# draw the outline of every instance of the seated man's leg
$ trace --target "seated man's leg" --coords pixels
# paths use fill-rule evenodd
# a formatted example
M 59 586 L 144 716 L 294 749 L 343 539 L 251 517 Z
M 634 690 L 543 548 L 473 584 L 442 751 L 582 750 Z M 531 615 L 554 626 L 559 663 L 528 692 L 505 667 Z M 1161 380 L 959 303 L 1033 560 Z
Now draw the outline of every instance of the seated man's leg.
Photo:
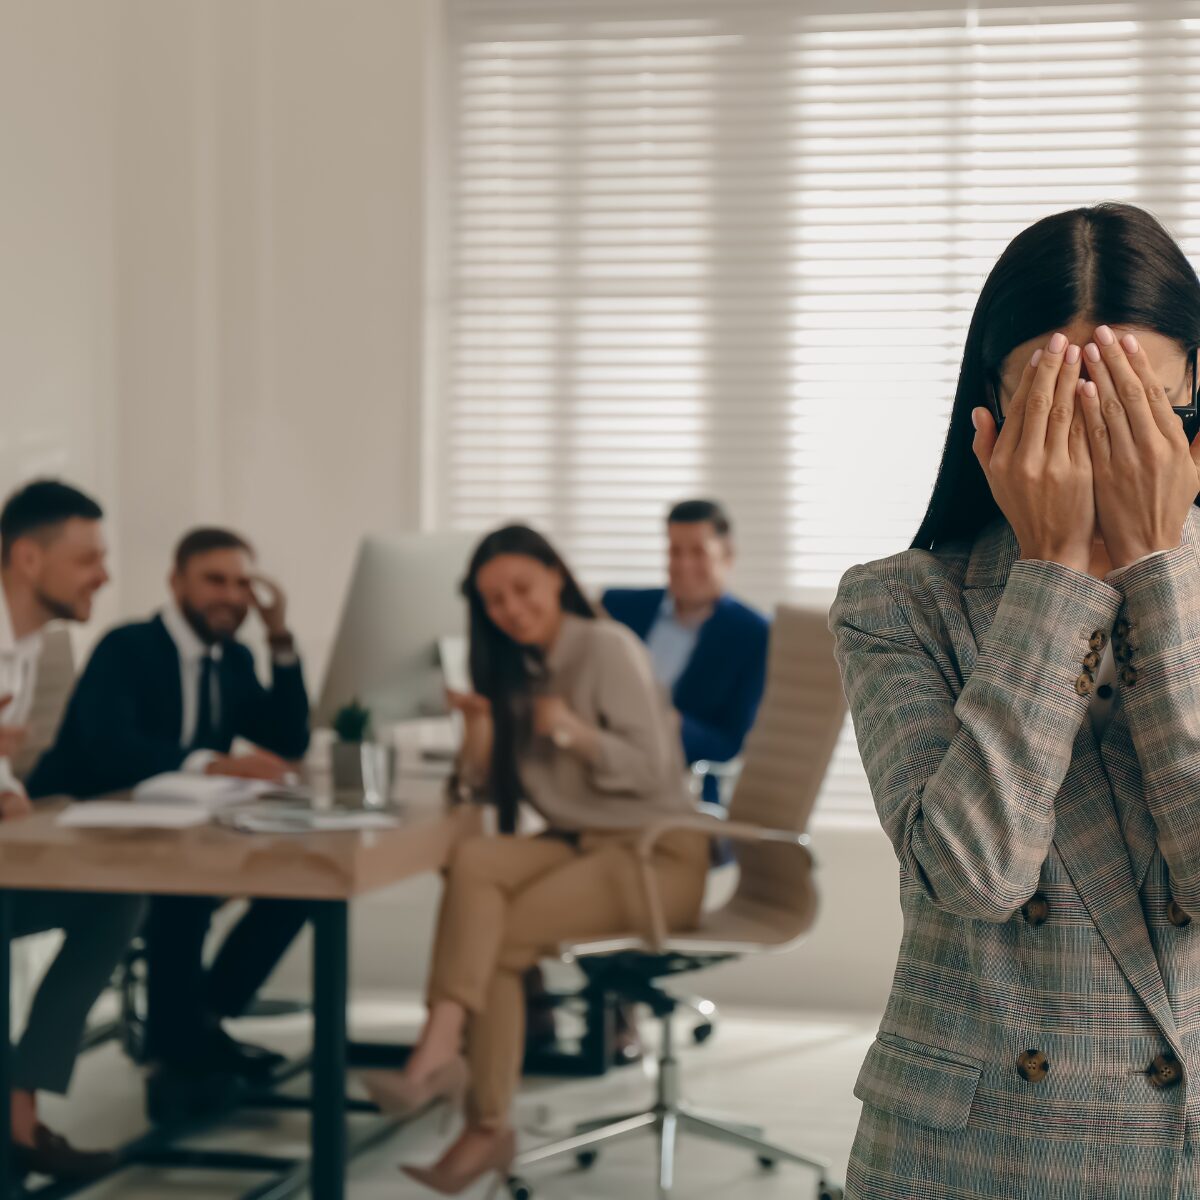
M 260 989 L 274 970 L 308 919 L 308 907 L 302 902 L 278 899 L 257 899 L 251 901 L 245 914 L 228 933 L 209 970 L 206 994 L 210 1012 L 219 1018 L 240 1016 L 245 1012 Z
M 63 929 L 64 942 L 37 989 L 24 1033 L 14 1053 L 13 1080 L 16 1087 L 30 1091 L 43 1090 L 62 1094 L 67 1091 L 90 1010 L 108 984 L 145 916 L 145 900 L 136 896 L 44 892 L 21 895 L 15 906 L 13 925 L 14 937 L 54 929 Z
M 21 894 L 13 905 L 12 930 L 15 937 L 56 929 L 64 931 L 64 942 L 36 990 L 24 1032 L 13 1054 L 12 1137 L 17 1147 L 19 1167 L 63 1179 L 91 1179 L 115 1168 L 116 1160 L 112 1154 L 80 1152 L 42 1126 L 37 1117 L 36 1093 L 41 1090 L 65 1093 L 70 1083 L 90 1009 L 109 982 L 145 916 L 145 900 L 135 896 L 45 892 Z
M 192 1066 L 204 1061 L 202 1034 L 205 1024 L 203 948 L 213 914 L 222 901 L 208 897 L 186 896 L 156 896 L 151 901 L 145 931 L 148 979 L 146 1044 L 147 1056 L 152 1060 L 174 1066 Z
M 244 1014 L 309 917 L 308 906 L 301 902 L 278 899 L 256 899 L 226 936 L 208 972 L 205 991 L 207 1017 L 212 1033 L 211 1044 L 214 1057 L 235 1073 L 248 1079 L 263 1082 L 285 1061 L 284 1056 L 262 1047 L 235 1041 L 221 1029 L 221 1019 Z

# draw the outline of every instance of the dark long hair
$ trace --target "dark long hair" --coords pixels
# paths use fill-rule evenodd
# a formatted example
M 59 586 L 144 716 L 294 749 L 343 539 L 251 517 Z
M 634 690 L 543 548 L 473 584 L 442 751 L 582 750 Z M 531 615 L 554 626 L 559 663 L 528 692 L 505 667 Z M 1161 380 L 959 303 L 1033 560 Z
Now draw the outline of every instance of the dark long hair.
M 1187 354 L 1200 345 L 1200 281 L 1181 249 L 1155 217 L 1128 204 L 1103 204 L 1052 215 L 1028 227 L 1009 244 L 984 283 L 969 327 L 945 447 L 929 505 L 912 547 L 931 550 L 950 540 L 971 539 L 1001 515 L 973 451 L 972 409 L 985 405 L 987 381 L 996 379 L 1003 361 L 1016 346 L 1082 318 L 1095 323 L 1139 326 L 1174 339 Z
M 540 678 L 539 651 L 519 644 L 502 631 L 488 615 L 477 582 L 479 572 L 490 561 L 502 555 L 525 556 L 559 572 L 564 580 L 560 599 L 562 611 L 593 620 L 597 614 L 562 557 L 542 534 L 524 525 L 510 525 L 486 535 L 474 552 L 461 588 L 469 609 L 469 664 L 474 689 L 491 702 L 494 732 L 491 767 L 491 794 L 499 810 L 500 828 L 510 833 L 515 826 L 516 814 L 522 791 L 516 764 L 518 746 L 528 738 L 530 698 Z

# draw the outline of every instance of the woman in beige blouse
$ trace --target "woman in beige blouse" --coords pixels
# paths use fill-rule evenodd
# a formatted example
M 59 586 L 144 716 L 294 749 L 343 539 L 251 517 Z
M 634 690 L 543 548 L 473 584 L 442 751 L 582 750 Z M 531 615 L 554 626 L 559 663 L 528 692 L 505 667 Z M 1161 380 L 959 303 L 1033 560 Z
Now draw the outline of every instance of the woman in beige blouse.
M 522 1062 L 525 1008 L 522 975 L 561 942 L 639 930 L 646 926 L 645 899 L 634 846 L 638 831 L 657 819 L 688 811 L 685 771 L 673 710 L 655 680 L 645 648 L 626 627 L 597 616 L 563 561 L 540 533 L 515 525 L 486 536 L 472 558 L 464 588 L 470 611 L 470 663 L 475 692 L 450 696 L 466 723 L 458 777 L 511 815 L 524 797 L 549 826 L 541 835 L 469 839 L 456 853 L 449 867 L 439 918 L 429 987 L 427 1023 L 403 1074 L 373 1074 L 366 1082 L 383 1108 L 408 1112 L 466 1090 L 468 1122 L 462 1134 L 432 1168 L 405 1168 L 409 1175 L 442 1194 L 457 1194 L 486 1174 L 506 1172 L 516 1149 L 509 1111 Z M 688 928 L 698 917 L 708 861 L 708 838 L 687 830 L 660 838 L 651 863 L 667 922 L 672 929 Z

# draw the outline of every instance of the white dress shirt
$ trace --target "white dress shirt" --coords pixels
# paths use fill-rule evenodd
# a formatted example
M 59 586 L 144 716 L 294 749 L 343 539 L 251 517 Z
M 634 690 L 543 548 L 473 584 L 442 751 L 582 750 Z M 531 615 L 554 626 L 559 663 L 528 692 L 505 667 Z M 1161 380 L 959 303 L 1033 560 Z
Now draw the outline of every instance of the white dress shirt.
M 711 615 L 711 608 L 697 617 L 684 621 L 679 618 L 673 597 L 668 590 L 655 622 L 647 634 L 646 645 L 651 657 L 656 677 L 667 691 L 671 692 L 687 667 L 697 644 L 701 628 Z
M 210 646 L 201 639 L 175 604 L 168 604 L 161 612 L 161 618 L 179 653 L 182 700 L 182 715 L 180 745 L 184 748 L 190 746 L 195 736 L 199 704 L 199 687 L 203 659 L 210 656 L 215 666 L 221 662 L 223 647 L 218 643 Z M 184 771 L 203 773 L 218 754 L 214 750 L 200 749 L 189 754 L 182 765 Z M 217 670 L 213 669 L 210 678 L 211 683 L 210 710 L 214 727 L 220 722 L 220 690 Z
M 42 636 L 40 630 L 17 640 L 14 635 L 6 592 L 0 586 L 0 697 L 11 695 L 12 699 L 0 712 L 0 725 L 11 726 L 24 724 L 30 713 L 36 685 L 38 659 L 42 648 Z M 0 793 L 13 792 L 24 793 L 24 788 L 16 778 L 8 757 L 0 757 Z

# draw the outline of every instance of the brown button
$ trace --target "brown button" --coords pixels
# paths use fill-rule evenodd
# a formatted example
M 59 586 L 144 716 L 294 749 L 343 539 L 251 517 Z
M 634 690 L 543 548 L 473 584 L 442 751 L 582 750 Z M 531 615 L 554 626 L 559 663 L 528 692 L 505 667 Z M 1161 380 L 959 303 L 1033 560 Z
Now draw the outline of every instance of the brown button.
M 1190 924 L 1192 919 L 1188 913 L 1172 898 L 1167 907 L 1167 912 L 1168 918 L 1172 925 L 1181 928 L 1185 927 Z
M 1089 651 L 1082 660 L 1082 664 L 1085 669 L 1089 671 L 1095 671 L 1099 665 L 1102 657 L 1098 651 Z
M 1084 672 L 1077 677 L 1074 684 L 1074 688 L 1078 695 L 1083 696 L 1091 694 L 1094 682 L 1092 675 L 1090 673 Z
M 1045 923 L 1049 914 L 1049 905 L 1046 897 L 1042 892 L 1037 892 L 1023 905 L 1021 910 L 1027 922 L 1033 926 L 1039 926 Z
M 1122 664 L 1126 664 L 1130 662 L 1132 655 L 1132 647 L 1127 643 L 1123 642 L 1114 645 L 1114 658 L 1117 663 Z
M 1017 1071 L 1026 1082 L 1039 1083 L 1043 1081 L 1050 1070 L 1050 1062 L 1042 1051 L 1035 1049 L 1029 1049 L 1022 1053 L 1017 1060 Z
M 1107 644 L 1108 638 L 1104 631 L 1100 630 L 1096 630 L 1090 635 L 1088 643 L 1091 650 L 1096 651 L 1102 651 Z
M 1159 1089 L 1168 1089 L 1176 1086 L 1183 1081 L 1183 1065 L 1171 1051 L 1167 1050 L 1156 1056 L 1148 1068 L 1146 1073 L 1152 1086 Z
M 1120 676 L 1120 681 L 1123 685 L 1131 687 L 1135 685 L 1138 679 L 1138 672 L 1136 668 L 1127 665 L 1123 667 Z

